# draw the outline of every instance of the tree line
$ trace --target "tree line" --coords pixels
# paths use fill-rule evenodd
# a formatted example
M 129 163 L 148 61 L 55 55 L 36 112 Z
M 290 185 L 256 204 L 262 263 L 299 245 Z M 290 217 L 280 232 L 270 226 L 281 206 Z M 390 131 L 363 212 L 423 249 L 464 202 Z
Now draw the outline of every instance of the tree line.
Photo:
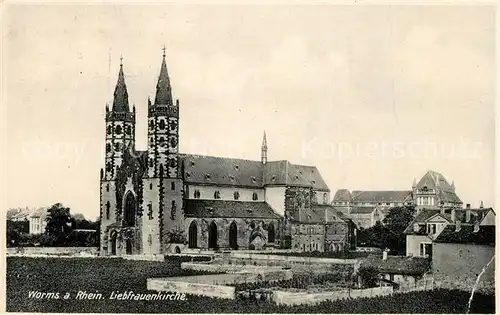
M 99 219 L 95 221 L 87 220 L 81 215 L 72 216 L 69 207 L 66 207 L 60 203 L 56 203 L 47 209 L 46 219 L 46 227 L 44 233 L 40 234 L 29 234 L 29 220 L 17 221 L 7 220 L 7 247 L 30 246 L 90 246 L 99 246 L 99 234 L 100 224 Z

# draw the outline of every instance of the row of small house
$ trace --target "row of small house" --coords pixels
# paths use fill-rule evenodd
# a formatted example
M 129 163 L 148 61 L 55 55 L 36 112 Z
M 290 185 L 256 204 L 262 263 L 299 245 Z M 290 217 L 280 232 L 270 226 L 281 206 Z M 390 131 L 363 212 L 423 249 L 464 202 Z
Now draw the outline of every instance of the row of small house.
M 479 287 L 494 290 L 494 284 L 495 270 L 494 266 L 495 244 L 495 211 L 491 208 L 484 208 L 472 209 L 468 206 L 464 209 L 418 210 L 415 218 L 405 231 L 406 237 L 406 256 L 387 256 L 387 251 L 378 256 L 372 256 L 362 260 L 360 265 L 376 267 L 387 280 L 406 287 L 418 285 L 423 277 L 429 278 L 443 286 L 470 289 L 480 276 Z

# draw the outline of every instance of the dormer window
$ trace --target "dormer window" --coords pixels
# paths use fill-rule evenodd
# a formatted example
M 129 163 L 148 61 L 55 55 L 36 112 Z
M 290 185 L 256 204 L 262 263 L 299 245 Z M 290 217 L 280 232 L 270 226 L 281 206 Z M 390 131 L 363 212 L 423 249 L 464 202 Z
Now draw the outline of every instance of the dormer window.
M 206 180 L 210 180 L 210 174 L 205 174 L 205 178 Z
M 185 173 L 187 178 L 189 178 L 191 176 L 190 172 L 187 172 Z
M 237 170 L 238 172 L 239 168 L 239 167 L 236 163 L 234 166 L 235 170 Z
M 274 174 L 271 179 L 272 182 L 275 182 L 276 178 L 276 177 Z
M 415 223 L 414 226 L 414 232 L 418 232 L 420 227 L 419 228 L 419 224 Z
M 232 181 L 234 181 L 234 179 L 235 179 L 233 175 L 229 175 L 229 179 Z
M 189 162 L 191 163 L 191 167 L 194 167 L 195 166 L 195 162 L 192 160 Z
M 314 186 L 316 182 L 317 181 L 313 180 L 311 182 Z
M 295 180 L 299 180 L 297 179 L 299 178 L 297 174 L 295 177 Z
M 256 178 L 253 176 L 251 177 L 252 183 L 255 183 L 256 182 Z

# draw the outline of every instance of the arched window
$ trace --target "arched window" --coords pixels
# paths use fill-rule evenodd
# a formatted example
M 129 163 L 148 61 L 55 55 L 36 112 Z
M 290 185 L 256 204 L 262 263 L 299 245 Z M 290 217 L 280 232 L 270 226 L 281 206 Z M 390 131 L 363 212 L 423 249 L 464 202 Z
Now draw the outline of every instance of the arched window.
M 171 182 L 171 190 L 175 190 L 175 182 Z
M 269 223 L 268 228 L 268 242 L 270 243 L 274 243 L 275 241 L 275 231 L 273 223 Z
M 175 220 L 176 214 L 176 204 L 175 200 L 172 200 L 171 205 L 171 219 L 174 220 Z
M 239 200 L 240 195 L 238 191 L 235 191 L 234 194 L 234 200 Z
M 195 199 L 199 199 L 201 195 L 200 191 L 197 189 L 194 191 L 194 197 Z
M 112 144 L 108 143 L 106 145 L 106 151 L 107 153 L 111 152 L 111 145 Z
M 152 244 L 152 236 L 150 233 L 148 236 L 148 243 L 150 247 Z
M 110 188 L 108 183 L 106 186 L 106 192 L 109 192 L 109 188 Z
M 111 202 L 107 201 L 106 206 L 106 219 L 110 219 L 110 203 Z
M 121 125 L 117 125 L 115 128 L 115 132 L 118 136 L 119 135 L 122 133 L 122 127 Z
M 328 195 L 329 194 L 325 193 L 323 195 L 323 204 L 327 204 L 328 202 Z
M 131 127 L 132 126 L 128 125 L 126 127 L 126 133 L 127 135 L 131 135 L 132 132 Z
M 127 226 L 135 226 L 136 205 L 136 201 L 134 196 L 133 194 L 129 192 L 126 196 L 125 202 L 124 221 L 124 225 Z
M 252 196 L 252 200 L 257 201 L 258 199 L 258 195 L 255 191 Z
M 159 128 L 162 130 L 164 130 L 166 126 L 165 122 L 162 118 L 159 123 Z
M 218 190 L 214 192 L 214 199 L 220 199 L 221 198 L 220 195 L 220 190 L 219 192 Z
M 153 218 L 153 207 L 151 201 L 148 205 L 148 216 L 149 220 L 152 220 Z

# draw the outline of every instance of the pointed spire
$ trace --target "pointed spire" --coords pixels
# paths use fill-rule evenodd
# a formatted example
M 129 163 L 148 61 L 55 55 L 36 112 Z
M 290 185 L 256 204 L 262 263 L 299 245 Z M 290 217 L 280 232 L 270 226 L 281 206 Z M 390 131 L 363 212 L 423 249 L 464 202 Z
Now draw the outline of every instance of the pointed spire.
M 163 56 L 160 73 L 157 84 L 156 88 L 155 105 L 173 105 L 170 81 L 167 69 L 165 57 L 165 47 L 163 47 Z
M 267 140 L 265 130 L 264 132 L 261 149 L 261 162 L 264 164 L 268 163 L 267 162 Z
M 263 150 L 264 148 L 267 149 L 267 142 L 266 133 L 264 130 L 262 145 Z
M 414 178 L 412 186 L 414 189 L 417 185 L 416 180 L 416 178 Z
M 114 93 L 114 98 L 113 102 L 112 111 L 117 112 L 129 112 L 128 94 L 123 72 L 123 68 L 122 57 L 120 57 L 120 68 L 117 82 Z
M 480 209 L 483 209 L 484 208 L 484 204 L 482 200 L 480 202 Z

